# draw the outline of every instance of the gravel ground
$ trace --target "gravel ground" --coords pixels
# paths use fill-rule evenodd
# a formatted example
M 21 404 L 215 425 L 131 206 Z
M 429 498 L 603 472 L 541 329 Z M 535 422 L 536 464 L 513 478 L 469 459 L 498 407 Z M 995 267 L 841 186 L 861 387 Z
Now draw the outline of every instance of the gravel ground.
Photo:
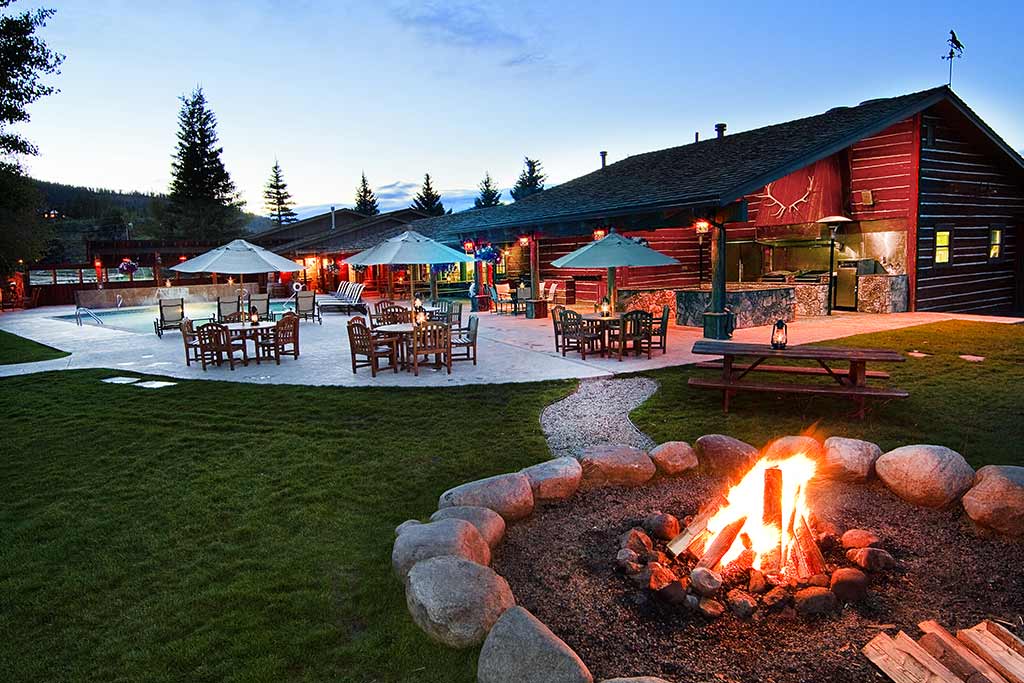
M 881 629 L 894 636 L 900 628 L 919 638 L 918 622 L 932 618 L 952 629 L 970 627 L 987 616 L 1019 624 L 1024 611 L 1024 542 L 979 537 L 971 531 L 961 509 L 933 510 L 909 506 L 879 484 L 861 485 L 824 481 L 812 483 L 807 498 L 820 519 L 836 524 L 842 530 L 859 527 L 875 530 L 899 563 L 896 569 L 873 575 L 868 601 L 830 617 L 808 620 L 792 615 L 766 614 L 744 622 L 728 614 L 714 621 L 650 599 L 613 567 L 619 536 L 656 509 L 682 516 L 695 513 L 711 495 L 724 489 L 724 481 L 704 475 L 660 480 L 640 489 L 610 487 L 581 492 L 568 501 L 539 509 L 531 518 L 511 525 L 493 560 L 494 569 L 509 581 L 519 604 L 530 610 L 578 652 L 597 680 L 615 676 L 656 675 L 674 683 L 760 681 L 777 683 L 885 681 L 859 650 Z M 844 563 L 834 551 L 825 555 L 829 563 Z
M 578 390 L 567 398 L 546 408 L 541 415 L 540 421 L 553 457 L 578 456 L 585 447 L 606 443 L 632 445 L 647 451 L 657 445 L 629 420 L 629 413 L 654 394 L 658 387 L 657 381 L 645 378 L 623 379 L 587 379 L 581 380 Z

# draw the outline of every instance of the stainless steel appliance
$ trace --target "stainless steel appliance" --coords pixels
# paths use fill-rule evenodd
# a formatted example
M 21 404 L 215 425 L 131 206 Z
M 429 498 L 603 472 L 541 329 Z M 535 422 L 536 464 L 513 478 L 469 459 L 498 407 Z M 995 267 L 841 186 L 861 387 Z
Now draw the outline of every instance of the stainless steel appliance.
M 858 301 L 858 276 L 867 275 L 885 271 L 874 259 L 852 259 L 839 261 L 835 286 L 834 301 L 834 308 L 849 310 L 856 310 Z

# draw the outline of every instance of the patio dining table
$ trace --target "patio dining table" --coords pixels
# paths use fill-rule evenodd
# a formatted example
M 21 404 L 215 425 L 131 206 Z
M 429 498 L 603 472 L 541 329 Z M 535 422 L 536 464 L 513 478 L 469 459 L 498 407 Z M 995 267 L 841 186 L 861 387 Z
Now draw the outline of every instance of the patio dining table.
M 617 312 L 605 314 L 597 312 L 582 315 L 583 320 L 596 324 L 601 334 L 601 352 L 603 356 L 608 350 L 608 334 L 610 329 L 619 325 L 624 313 Z
M 224 325 L 232 338 L 242 338 L 246 343 L 251 339 L 255 345 L 261 333 L 275 327 L 276 323 L 272 321 L 261 321 L 255 325 L 250 322 L 245 322 L 227 323 Z M 247 366 L 248 360 L 243 363 Z
M 404 369 L 408 366 L 405 351 L 408 344 L 405 343 L 415 330 L 416 326 L 412 323 L 397 323 L 378 326 L 374 328 L 374 334 L 380 333 L 397 336 L 400 341 L 397 351 L 400 366 Z

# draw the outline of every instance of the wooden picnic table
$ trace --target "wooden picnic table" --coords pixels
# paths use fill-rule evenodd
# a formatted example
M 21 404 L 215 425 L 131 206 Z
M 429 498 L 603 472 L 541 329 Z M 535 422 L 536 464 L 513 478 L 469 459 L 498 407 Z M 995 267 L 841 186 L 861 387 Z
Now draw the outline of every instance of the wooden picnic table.
M 814 346 L 804 345 L 777 349 L 768 344 L 759 344 L 712 340 L 700 340 L 694 343 L 692 352 L 701 355 L 722 356 L 722 361 L 699 363 L 697 367 L 722 370 L 720 379 L 689 378 L 689 386 L 723 390 L 723 410 L 728 413 L 731 396 L 740 391 L 748 391 L 810 395 L 829 395 L 853 399 L 857 406 L 856 417 L 863 419 L 865 412 L 865 399 L 870 398 L 906 398 L 909 394 L 904 390 L 868 384 L 867 379 L 888 379 L 888 373 L 867 369 L 867 362 L 902 362 L 906 359 L 898 352 L 886 349 Z M 745 375 L 755 371 L 809 377 L 827 376 L 835 380 L 835 385 L 803 383 L 775 383 L 744 381 Z M 765 364 L 771 359 L 812 360 L 818 366 Z M 752 362 L 741 364 L 736 362 L 738 358 L 750 358 Z M 845 368 L 836 365 L 848 364 Z

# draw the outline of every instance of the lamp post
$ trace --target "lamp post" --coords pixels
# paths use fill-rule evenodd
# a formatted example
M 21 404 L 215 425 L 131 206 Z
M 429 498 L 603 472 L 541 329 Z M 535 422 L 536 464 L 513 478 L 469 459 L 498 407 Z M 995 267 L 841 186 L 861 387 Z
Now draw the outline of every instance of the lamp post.
M 726 295 L 726 276 L 725 267 L 726 235 L 725 224 L 708 218 L 696 220 L 694 227 L 698 234 L 713 231 L 713 237 L 711 243 L 711 299 L 709 309 L 704 314 L 704 338 L 728 340 L 731 336 L 729 321 L 730 314 L 725 311 Z
M 833 305 L 835 294 L 835 240 L 838 229 L 841 224 L 852 222 L 852 220 L 844 216 L 838 215 L 832 215 L 820 219 L 815 222 L 828 226 L 830 243 L 829 250 L 828 289 L 827 293 L 826 314 L 832 316 Z
M 704 237 L 709 231 L 712 225 L 707 221 L 697 221 L 694 226 L 696 232 L 698 236 L 698 285 L 703 284 L 703 275 L 704 271 L 703 262 L 703 243 Z

